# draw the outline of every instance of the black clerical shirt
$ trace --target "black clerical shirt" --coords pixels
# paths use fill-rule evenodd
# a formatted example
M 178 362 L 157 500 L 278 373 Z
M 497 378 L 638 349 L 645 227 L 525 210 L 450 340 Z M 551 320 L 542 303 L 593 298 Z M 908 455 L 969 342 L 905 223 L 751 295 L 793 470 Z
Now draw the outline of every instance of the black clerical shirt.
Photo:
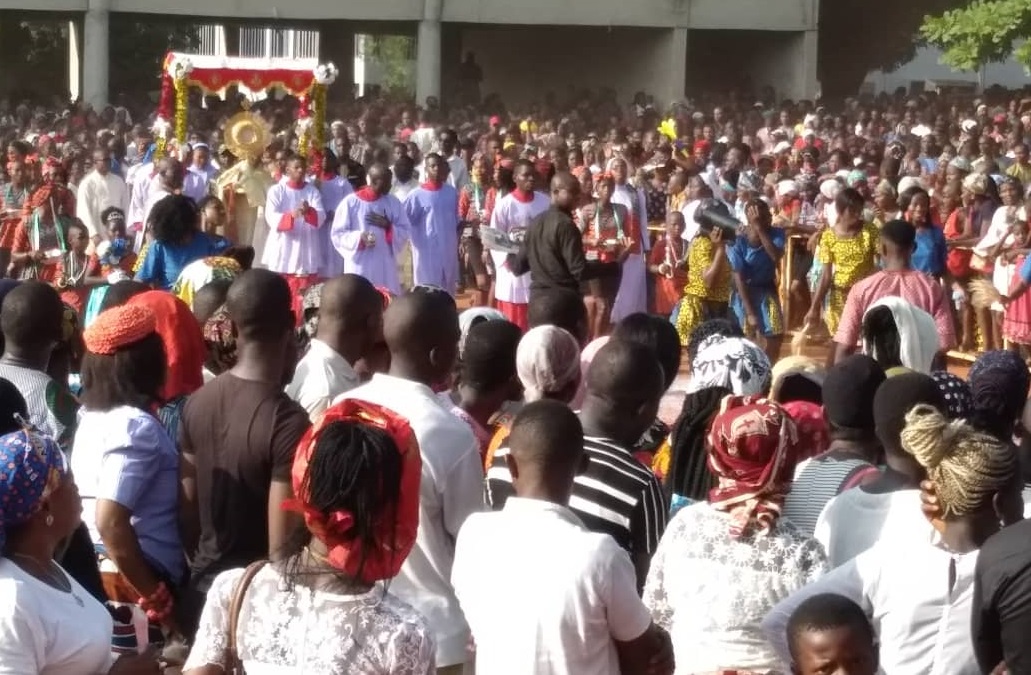
M 532 221 L 527 229 L 520 252 L 508 257 L 509 268 L 516 274 L 531 273 L 530 292 L 539 294 L 558 289 L 567 289 L 580 292 L 580 283 L 585 280 L 620 274 L 620 265 L 614 262 L 606 263 L 586 260 L 584 252 L 581 233 L 568 213 L 552 205 Z

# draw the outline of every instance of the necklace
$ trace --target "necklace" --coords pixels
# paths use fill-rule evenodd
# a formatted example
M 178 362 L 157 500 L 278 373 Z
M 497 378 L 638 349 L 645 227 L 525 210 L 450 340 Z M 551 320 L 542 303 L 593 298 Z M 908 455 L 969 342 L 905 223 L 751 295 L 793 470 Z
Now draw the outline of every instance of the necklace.
M 33 574 L 30 570 L 26 569 L 26 571 L 53 588 L 61 592 L 70 594 L 80 608 L 84 606 L 84 602 L 80 596 L 75 592 L 69 579 L 65 574 L 54 570 L 56 564 L 51 559 L 48 564 L 44 564 L 32 557 L 24 554 L 16 553 L 10 553 L 10 557 L 15 558 L 32 563 L 41 574 Z M 18 565 L 24 569 L 24 565 Z

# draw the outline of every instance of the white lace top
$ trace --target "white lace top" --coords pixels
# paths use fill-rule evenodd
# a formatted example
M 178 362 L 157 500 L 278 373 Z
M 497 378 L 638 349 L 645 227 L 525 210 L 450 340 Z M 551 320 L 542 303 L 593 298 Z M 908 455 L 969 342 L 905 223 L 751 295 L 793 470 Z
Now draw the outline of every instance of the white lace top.
M 657 624 L 669 631 L 675 648 L 676 673 L 685 674 L 734 669 L 764 672 L 779 669 L 782 665 L 761 630 L 761 622 L 772 607 L 792 593 L 822 575 L 827 569 L 826 557 L 819 542 L 800 534 L 786 519 L 780 519 L 770 534 L 765 536 L 748 535 L 736 540 L 729 536 L 728 515 L 713 509 L 706 503 L 696 503 L 679 511 L 666 529 L 651 563 L 643 598 Z
M 435 673 L 435 641 L 422 616 L 410 606 L 379 587 L 360 595 L 340 595 L 321 590 L 314 591 L 299 585 L 288 591 L 279 569 L 267 565 L 257 573 L 248 589 L 239 619 L 238 652 L 248 675 L 276 674 L 281 675 L 430 675 Z M 218 575 L 209 591 L 194 645 L 184 667 L 185 671 L 209 664 L 223 667 L 233 589 L 245 570 L 233 569 Z

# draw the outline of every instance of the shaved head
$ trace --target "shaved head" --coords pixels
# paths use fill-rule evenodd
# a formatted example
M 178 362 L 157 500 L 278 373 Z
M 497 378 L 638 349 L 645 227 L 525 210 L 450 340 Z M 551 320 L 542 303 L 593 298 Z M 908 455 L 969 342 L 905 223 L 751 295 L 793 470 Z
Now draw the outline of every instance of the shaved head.
M 361 317 L 367 317 L 371 314 L 383 314 L 383 297 L 371 282 L 357 274 L 345 274 L 324 282 L 320 297 L 319 311 L 320 325 L 324 320 L 348 322 Z
M 227 294 L 226 303 L 228 313 L 236 326 L 241 338 L 261 341 L 278 339 L 285 331 L 289 332 L 294 324 L 291 293 L 286 281 L 278 274 L 264 269 L 253 269 L 245 272 L 233 282 Z
M 580 195 L 581 189 L 580 183 L 572 174 L 563 171 L 555 174 L 551 181 L 550 187 L 552 204 L 557 208 L 567 211 L 571 211 L 575 206 Z
M 588 370 L 586 384 L 588 395 L 604 400 L 620 408 L 633 409 L 660 397 L 664 386 L 664 374 L 654 351 L 642 345 L 619 340 L 611 340 L 600 349 L 592 361 Z
M 419 381 L 425 384 L 434 384 L 448 375 L 453 367 L 457 354 L 460 335 L 457 309 L 454 299 L 445 291 L 418 287 L 394 300 L 384 314 L 384 337 L 392 357 L 391 373 L 399 369 L 398 376 Z
M 62 337 L 63 305 L 58 292 L 50 285 L 37 281 L 24 281 L 7 293 L 3 300 L 0 312 L 0 326 L 8 349 L 16 349 L 35 348 L 60 341 Z

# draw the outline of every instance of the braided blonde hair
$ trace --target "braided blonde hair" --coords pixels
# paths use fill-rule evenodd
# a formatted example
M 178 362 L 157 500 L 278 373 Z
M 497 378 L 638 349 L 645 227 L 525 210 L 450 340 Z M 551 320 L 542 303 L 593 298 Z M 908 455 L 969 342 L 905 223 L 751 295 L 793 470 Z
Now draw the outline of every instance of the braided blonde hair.
M 950 421 L 935 408 L 926 404 L 919 404 L 906 414 L 906 425 L 901 434 L 901 444 L 927 471 L 929 479 L 935 482 L 944 518 L 964 516 L 978 510 L 1010 481 L 1018 470 L 1017 455 L 1010 446 L 1002 444 L 994 437 L 978 431 L 962 420 Z

